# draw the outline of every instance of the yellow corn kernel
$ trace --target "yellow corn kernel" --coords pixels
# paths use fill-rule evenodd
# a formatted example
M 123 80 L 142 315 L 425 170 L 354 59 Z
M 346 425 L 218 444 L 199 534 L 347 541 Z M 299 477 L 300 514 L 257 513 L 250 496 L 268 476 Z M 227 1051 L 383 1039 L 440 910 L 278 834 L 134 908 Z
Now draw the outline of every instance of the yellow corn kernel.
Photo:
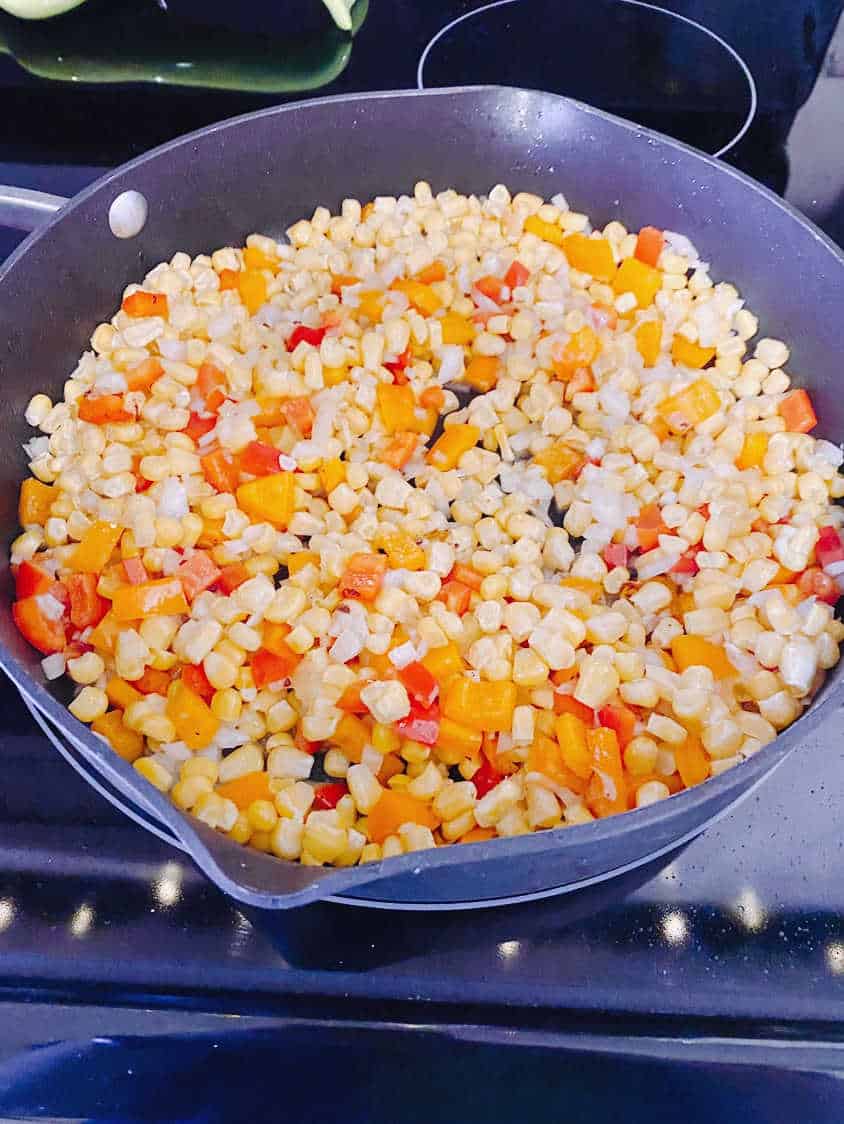
M 240 694 L 234 689 L 230 687 L 215 691 L 210 703 L 210 708 L 215 717 L 221 722 L 226 723 L 236 722 L 240 716 L 242 708 L 242 700 Z
M 173 779 L 167 769 L 152 757 L 141 757 L 135 761 L 133 766 L 138 773 L 161 792 L 168 792 L 172 786 Z

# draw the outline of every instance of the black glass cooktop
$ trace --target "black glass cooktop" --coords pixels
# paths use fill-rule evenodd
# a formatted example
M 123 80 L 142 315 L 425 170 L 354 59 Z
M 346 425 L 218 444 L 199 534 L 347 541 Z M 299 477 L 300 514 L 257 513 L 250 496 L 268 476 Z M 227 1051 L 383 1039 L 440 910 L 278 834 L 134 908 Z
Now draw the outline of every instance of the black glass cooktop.
M 682 1042 L 697 1065 L 691 1036 L 706 1038 L 705 1059 L 722 1058 L 715 1043 L 727 1042 L 732 1060 L 761 1039 L 776 1044 L 758 1062 L 761 1071 L 788 1055 L 802 1071 L 798 1044 L 840 1038 L 844 1008 L 844 881 L 842 723 L 835 718 L 795 753 L 750 801 L 662 866 L 573 897 L 473 914 L 401 915 L 327 905 L 273 918 L 246 916 L 209 887 L 181 855 L 122 817 L 81 781 L 39 734 L 9 686 L 0 690 L 0 999 L 50 1002 L 58 1023 L 19 1018 L 0 1005 L 0 1117 L 9 1111 L 7 1053 L 45 1039 L 85 1037 L 96 1060 L 109 1036 L 141 1033 L 121 1009 L 190 1010 L 219 1045 L 233 1027 L 222 1016 L 237 1014 L 253 1029 L 265 1018 L 372 1019 L 407 1028 L 484 1026 L 488 1044 L 545 1043 L 550 1031 Z M 829 50 L 843 0 L 690 0 L 659 7 L 630 0 L 504 0 L 486 5 L 438 0 L 356 0 L 353 36 L 336 30 L 318 0 L 234 6 L 221 0 L 91 0 L 55 21 L 24 23 L 0 11 L 0 180 L 69 195 L 107 168 L 165 140 L 218 119 L 293 98 L 364 90 L 494 82 L 554 89 L 658 129 L 717 154 L 794 200 L 834 237 L 844 240 L 844 76 L 844 46 Z M 757 1113 L 756 1120 L 844 1120 L 813 1092 L 803 1116 Z M 182 1027 L 150 1017 L 153 1032 L 181 1034 Z M 663 1076 L 622 1076 L 642 1091 Z M 0 230 L 0 256 L 20 237 Z M 71 1008 L 79 1013 L 65 1026 L 58 1014 Z

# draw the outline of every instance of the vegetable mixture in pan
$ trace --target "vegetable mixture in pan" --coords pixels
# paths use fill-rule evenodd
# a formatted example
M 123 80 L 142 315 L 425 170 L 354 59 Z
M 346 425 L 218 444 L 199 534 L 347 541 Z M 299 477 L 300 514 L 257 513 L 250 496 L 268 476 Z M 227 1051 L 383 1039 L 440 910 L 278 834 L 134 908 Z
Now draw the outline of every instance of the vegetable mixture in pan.
M 347 866 L 422 848 L 573 825 L 653 804 L 742 762 L 798 717 L 838 658 L 844 626 L 833 618 L 843 567 L 840 447 L 810 435 L 817 421 L 808 392 L 791 387 L 786 343 L 757 336 L 758 322 L 729 283 L 716 283 L 686 237 L 648 227 L 631 234 L 617 221 L 597 232 L 558 195 L 550 203 L 497 186 L 481 198 L 418 184 L 411 197 L 346 200 L 337 216 L 322 207 L 289 229 L 287 244 L 258 235 L 208 256 L 179 253 L 126 290 L 119 312 L 98 328 L 57 404 L 38 393 L 25 416 L 44 433 L 27 444 L 32 475 L 20 489 L 21 534 L 12 546 L 18 628 L 41 654 L 47 679 L 69 676 L 79 689 L 69 709 L 180 808 L 241 843 L 292 861 Z

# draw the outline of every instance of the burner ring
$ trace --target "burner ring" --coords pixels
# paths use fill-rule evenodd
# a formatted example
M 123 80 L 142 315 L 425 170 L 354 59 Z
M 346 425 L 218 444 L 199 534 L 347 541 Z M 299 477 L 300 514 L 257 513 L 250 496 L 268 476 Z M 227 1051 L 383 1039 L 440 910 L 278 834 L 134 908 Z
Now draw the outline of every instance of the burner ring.
M 740 126 L 731 139 L 711 153 L 714 157 L 722 157 L 739 143 L 750 127 L 756 115 L 758 104 L 758 97 L 756 83 L 746 61 L 732 45 L 707 26 L 689 17 L 642 0 L 614 0 L 614 2 L 635 8 L 648 10 L 674 19 L 702 33 L 721 47 L 732 59 L 742 72 L 748 87 L 749 103 L 746 115 Z M 491 10 L 522 3 L 526 0 L 492 0 L 492 2 L 464 13 L 443 26 L 428 42 L 422 52 L 417 65 L 417 89 L 425 89 L 424 73 L 426 64 L 432 51 L 438 42 L 446 37 L 454 28 Z

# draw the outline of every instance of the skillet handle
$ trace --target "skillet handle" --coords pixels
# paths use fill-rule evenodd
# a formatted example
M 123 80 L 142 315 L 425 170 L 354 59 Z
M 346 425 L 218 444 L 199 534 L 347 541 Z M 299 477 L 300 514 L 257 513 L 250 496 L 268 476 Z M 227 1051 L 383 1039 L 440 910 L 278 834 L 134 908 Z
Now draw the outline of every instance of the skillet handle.
M 0 225 L 23 231 L 33 231 L 48 221 L 68 200 L 64 197 L 24 188 L 0 185 Z

